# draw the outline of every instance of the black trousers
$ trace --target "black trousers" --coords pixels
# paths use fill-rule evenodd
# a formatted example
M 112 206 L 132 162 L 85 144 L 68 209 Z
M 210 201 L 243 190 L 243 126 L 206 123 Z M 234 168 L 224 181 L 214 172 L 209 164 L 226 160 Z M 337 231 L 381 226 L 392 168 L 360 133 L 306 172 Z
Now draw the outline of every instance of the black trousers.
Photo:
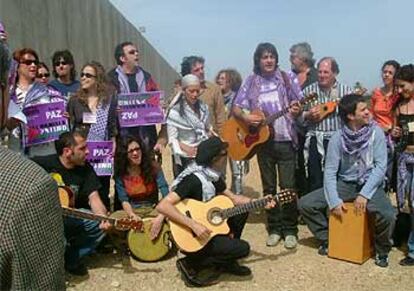
M 220 267 L 231 263 L 248 255 L 250 251 L 250 245 L 245 241 L 240 239 L 242 231 L 247 220 L 248 214 L 241 214 L 228 219 L 227 222 L 233 235 L 233 238 L 228 235 L 218 235 L 211 239 L 204 248 L 197 252 L 191 253 L 186 253 L 186 257 L 185 259 L 194 269 L 199 270 L 210 267 Z
M 321 163 L 322 157 L 319 153 L 317 147 L 317 142 L 316 137 L 311 137 L 309 146 L 309 150 L 308 165 L 307 164 L 308 172 L 308 191 L 311 192 L 322 187 L 323 187 L 323 172 Z M 323 143 L 326 154 L 327 148 L 329 141 L 328 139 L 324 139 Z
M 258 150 L 257 155 L 264 195 L 271 194 L 276 194 L 277 190 L 277 173 L 279 176 L 279 185 L 281 189 L 295 189 L 295 176 L 296 152 L 291 142 L 276 142 L 272 140 L 269 140 Z M 297 226 L 298 222 L 298 214 L 296 201 L 281 206 L 277 206 L 267 211 L 267 223 L 269 234 L 278 234 L 282 236 L 291 235 L 297 235 L 298 230 Z M 278 174 L 276 171 L 276 165 L 278 169 Z

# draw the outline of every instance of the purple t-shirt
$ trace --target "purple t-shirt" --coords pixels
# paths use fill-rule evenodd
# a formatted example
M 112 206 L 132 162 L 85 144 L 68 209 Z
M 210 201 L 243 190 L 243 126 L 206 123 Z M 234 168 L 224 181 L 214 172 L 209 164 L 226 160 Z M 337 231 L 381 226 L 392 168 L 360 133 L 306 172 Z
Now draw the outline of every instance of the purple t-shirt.
M 234 104 L 243 109 L 250 110 L 259 109 L 267 116 L 275 114 L 288 106 L 292 101 L 303 99 L 303 95 L 298 81 L 296 75 L 292 72 L 285 73 L 290 84 L 285 84 L 285 81 L 280 70 L 278 68 L 273 75 L 267 78 L 254 74 L 246 78 L 235 99 Z M 293 125 L 293 121 L 290 116 L 287 114 L 273 121 L 273 127 L 275 130 L 274 141 L 292 141 L 296 143 L 296 134 L 292 126 Z

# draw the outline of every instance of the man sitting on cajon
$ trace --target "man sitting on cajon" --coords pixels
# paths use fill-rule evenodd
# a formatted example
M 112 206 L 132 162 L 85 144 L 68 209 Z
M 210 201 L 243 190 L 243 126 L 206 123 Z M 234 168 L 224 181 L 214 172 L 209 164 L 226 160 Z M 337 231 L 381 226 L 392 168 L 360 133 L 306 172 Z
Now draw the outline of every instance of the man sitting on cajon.
M 334 134 L 329 142 L 324 175 L 324 187 L 310 193 L 299 200 L 299 209 L 306 223 L 313 234 L 320 242 L 318 253 L 326 256 L 328 252 L 328 219 L 326 215 L 328 206 L 331 214 L 341 218 L 346 209 L 344 202 L 353 201 L 358 215 L 367 211 L 375 215 L 375 247 L 376 255 L 375 264 L 381 267 L 388 267 L 388 254 L 392 246 L 390 238 L 392 229 L 395 219 L 395 212 L 383 188 L 387 163 L 387 155 L 386 142 L 383 130 L 372 121 L 368 107 L 362 96 L 352 94 L 343 97 L 339 104 L 339 114 L 344 124 L 343 128 L 339 130 Z

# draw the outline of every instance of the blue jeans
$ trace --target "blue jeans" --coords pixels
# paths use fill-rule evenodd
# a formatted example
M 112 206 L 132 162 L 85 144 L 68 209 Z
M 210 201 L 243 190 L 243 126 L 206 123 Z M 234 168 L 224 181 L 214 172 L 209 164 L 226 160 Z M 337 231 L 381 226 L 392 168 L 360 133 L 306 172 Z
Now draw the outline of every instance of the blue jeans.
M 105 233 L 99 227 L 100 222 L 98 221 L 86 220 L 69 217 L 65 217 L 64 220 L 65 244 L 65 266 L 69 268 L 76 268 L 80 263 L 81 258 L 92 253 L 105 236 Z
M 408 240 L 407 245 L 408 249 L 408 253 L 407 256 L 413 258 L 414 260 L 414 230 L 411 230 Z

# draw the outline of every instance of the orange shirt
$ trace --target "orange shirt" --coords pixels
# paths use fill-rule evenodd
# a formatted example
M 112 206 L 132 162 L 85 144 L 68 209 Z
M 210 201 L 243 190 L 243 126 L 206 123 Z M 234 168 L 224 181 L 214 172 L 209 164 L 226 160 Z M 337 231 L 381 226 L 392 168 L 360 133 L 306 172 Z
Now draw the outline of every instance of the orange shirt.
M 385 97 L 380 88 L 376 88 L 373 92 L 371 99 L 371 112 L 375 121 L 383 128 L 389 129 L 393 126 L 394 120 L 394 114 L 393 107 L 398 97 L 399 96 L 393 95 L 390 97 Z

